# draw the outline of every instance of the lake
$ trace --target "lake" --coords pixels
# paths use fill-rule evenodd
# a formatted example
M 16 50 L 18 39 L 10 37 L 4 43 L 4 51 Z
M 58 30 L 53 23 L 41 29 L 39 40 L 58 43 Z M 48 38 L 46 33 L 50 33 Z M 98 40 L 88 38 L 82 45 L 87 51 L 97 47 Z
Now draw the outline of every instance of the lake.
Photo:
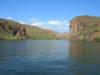
M 64 40 L 24 40 L 20 41 L 0 41 L 0 75 L 100 75 L 100 43 L 98 42 L 93 43 L 91 42 L 75 42 Z

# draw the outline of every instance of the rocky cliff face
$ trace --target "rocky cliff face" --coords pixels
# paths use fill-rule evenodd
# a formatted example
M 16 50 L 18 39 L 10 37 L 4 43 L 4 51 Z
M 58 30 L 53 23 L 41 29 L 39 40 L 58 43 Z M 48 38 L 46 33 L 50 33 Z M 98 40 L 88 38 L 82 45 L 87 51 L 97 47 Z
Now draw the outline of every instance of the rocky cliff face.
M 80 40 L 78 41 L 82 40 L 89 41 L 94 41 L 99 40 L 100 36 L 100 17 L 86 16 L 77 16 L 79 17 L 75 17 L 75 18 L 71 20 L 70 25 L 70 39 L 75 40 Z
M 24 26 L 19 23 L 8 20 L 4 19 L 0 19 L 0 33 L 5 33 L 14 35 L 18 36 L 22 36 L 26 35 L 26 30 L 25 26 Z

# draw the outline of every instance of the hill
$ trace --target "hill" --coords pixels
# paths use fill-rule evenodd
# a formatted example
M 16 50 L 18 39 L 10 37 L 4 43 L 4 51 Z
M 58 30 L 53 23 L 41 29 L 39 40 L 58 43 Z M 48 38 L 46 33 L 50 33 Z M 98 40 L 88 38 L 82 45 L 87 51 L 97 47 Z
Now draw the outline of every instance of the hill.
M 0 39 L 5 40 L 10 40 L 25 39 L 57 39 L 56 34 L 57 33 L 51 30 L 49 30 L 43 29 L 38 27 L 25 24 L 21 24 L 18 22 L 11 20 L 0 18 Z

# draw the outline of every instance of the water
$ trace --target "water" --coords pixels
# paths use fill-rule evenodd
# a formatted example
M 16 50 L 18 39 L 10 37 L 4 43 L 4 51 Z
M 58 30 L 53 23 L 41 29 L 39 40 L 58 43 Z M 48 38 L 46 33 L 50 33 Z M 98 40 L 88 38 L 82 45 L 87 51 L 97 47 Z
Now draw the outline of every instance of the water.
M 0 41 L 0 75 L 100 75 L 100 43 L 96 43 L 82 42 L 74 42 L 62 40 L 24 40 L 22 41 Z

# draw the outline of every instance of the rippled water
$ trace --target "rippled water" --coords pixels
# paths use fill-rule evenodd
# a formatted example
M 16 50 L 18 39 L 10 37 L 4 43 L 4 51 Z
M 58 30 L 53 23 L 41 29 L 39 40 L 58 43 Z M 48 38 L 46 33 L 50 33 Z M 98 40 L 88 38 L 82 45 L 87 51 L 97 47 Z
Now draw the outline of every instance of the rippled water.
M 74 42 L 62 40 L 24 40 L 22 41 L 0 41 L 0 75 L 100 75 L 100 43 L 96 43 L 82 42 Z

